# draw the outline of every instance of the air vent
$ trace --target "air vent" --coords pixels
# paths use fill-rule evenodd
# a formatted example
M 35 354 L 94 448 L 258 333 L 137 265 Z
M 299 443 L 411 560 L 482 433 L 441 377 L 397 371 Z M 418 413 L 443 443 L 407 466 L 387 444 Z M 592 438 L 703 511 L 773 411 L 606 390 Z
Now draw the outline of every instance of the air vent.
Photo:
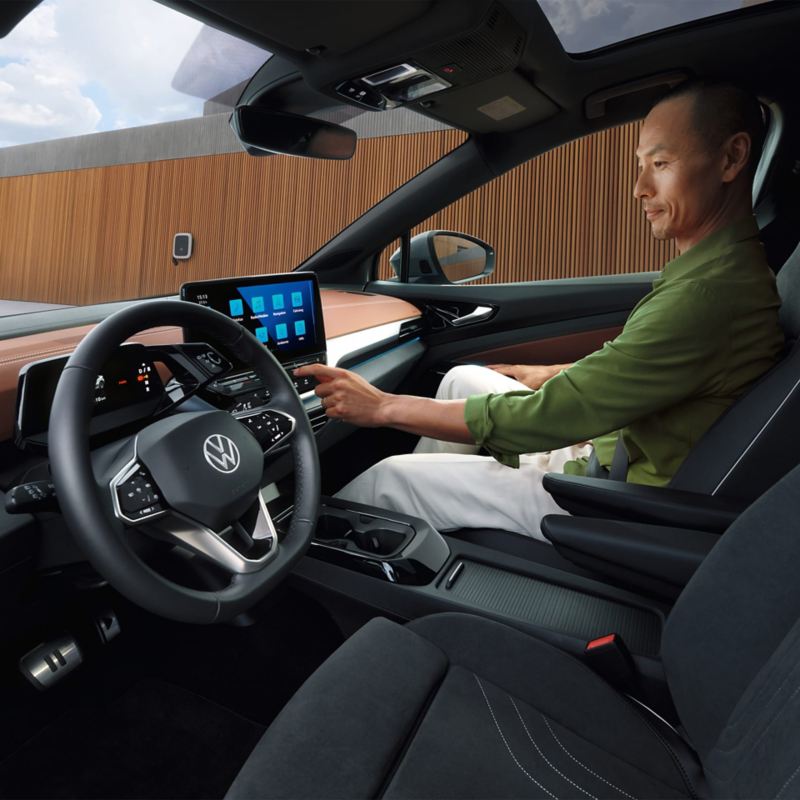
M 493 30 L 497 22 L 500 17 L 500 12 L 499 7 L 495 6 L 492 11 L 487 21 L 487 27 Z
M 325 413 L 323 409 L 319 408 L 311 411 L 308 416 L 313 430 L 315 434 L 322 430 L 329 422 L 330 420 Z

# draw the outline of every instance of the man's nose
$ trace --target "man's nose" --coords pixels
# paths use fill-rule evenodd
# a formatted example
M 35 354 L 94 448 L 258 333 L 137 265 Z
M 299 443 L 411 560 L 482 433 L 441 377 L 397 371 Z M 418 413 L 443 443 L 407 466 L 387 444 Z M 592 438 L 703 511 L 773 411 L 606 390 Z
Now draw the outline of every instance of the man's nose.
M 639 172 L 634 188 L 634 195 L 637 200 L 652 196 L 652 187 L 647 169 L 645 168 Z

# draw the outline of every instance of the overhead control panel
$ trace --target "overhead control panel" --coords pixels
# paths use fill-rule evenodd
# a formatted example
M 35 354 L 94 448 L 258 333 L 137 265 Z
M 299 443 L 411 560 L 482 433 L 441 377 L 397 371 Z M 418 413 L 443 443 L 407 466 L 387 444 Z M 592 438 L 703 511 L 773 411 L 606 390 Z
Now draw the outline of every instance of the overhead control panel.
M 334 89 L 341 97 L 372 110 L 387 110 L 403 104 L 422 100 L 427 97 L 451 88 L 475 84 L 513 71 L 521 59 L 525 43 L 525 32 L 501 4 L 494 2 L 477 28 L 456 38 L 415 53 L 405 60 L 339 83 Z
M 336 92 L 348 100 L 373 110 L 385 110 L 451 87 L 450 82 L 412 63 L 402 63 L 359 78 L 343 82 L 336 87 Z

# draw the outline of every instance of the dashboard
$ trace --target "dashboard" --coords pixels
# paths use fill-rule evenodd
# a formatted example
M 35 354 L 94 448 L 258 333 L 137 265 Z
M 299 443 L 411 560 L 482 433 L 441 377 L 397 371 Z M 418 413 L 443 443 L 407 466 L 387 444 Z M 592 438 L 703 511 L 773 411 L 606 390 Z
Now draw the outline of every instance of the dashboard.
M 128 343 L 120 347 L 96 378 L 90 435 L 99 443 L 130 432 L 155 415 L 167 412 L 190 396 L 213 407 L 235 414 L 246 424 L 254 420 L 253 413 L 269 404 L 269 390 L 245 364 L 238 364 L 230 353 L 222 355 L 204 343 L 203 331 L 184 330 L 181 338 L 190 343 L 179 346 L 204 366 L 206 373 L 219 376 L 193 388 L 168 355 L 179 345 Z M 314 273 L 291 273 L 187 283 L 181 289 L 180 298 L 218 311 L 249 330 L 273 354 L 292 379 L 317 429 L 327 421 L 313 393 L 314 380 L 293 378 L 293 369 L 302 364 L 329 361 L 322 298 Z M 14 440 L 18 448 L 45 451 L 50 411 L 60 375 L 68 360 L 68 355 L 52 356 L 25 364 L 19 372 L 14 431 Z M 342 341 L 353 337 L 347 334 L 332 340 L 333 364 L 372 347 L 399 345 L 409 338 L 395 322 L 360 330 L 351 345 Z M 210 358 L 216 359 L 216 368 L 203 360 Z
M 0 340 L 0 444 L 13 439 L 19 420 L 19 404 L 22 386 L 19 374 L 35 362 L 69 355 L 97 321 L 129 303 L 115 303 L 90 307 L 41 312 L 3 321 L 12 335 Z M 407 342 L 409 334 L 420 319 L 420 311 L 409 302 L 382 295 L 322 288 L 320 292 L 321 314 L 326 341 L 328 365 L 358 366 L 356 355 L 376 350 L 382 351 Z M 146 345 L 168 345 L 186 341 L 186 332 L 175 326 L 162 326 L 138 333 L 131 341 Z M 302 392 L 308 410 L 312 412 L 320 406 L 311 391 Z M 373 379 L 382 380 L 381 372 L 371 363 L 367 368 Z

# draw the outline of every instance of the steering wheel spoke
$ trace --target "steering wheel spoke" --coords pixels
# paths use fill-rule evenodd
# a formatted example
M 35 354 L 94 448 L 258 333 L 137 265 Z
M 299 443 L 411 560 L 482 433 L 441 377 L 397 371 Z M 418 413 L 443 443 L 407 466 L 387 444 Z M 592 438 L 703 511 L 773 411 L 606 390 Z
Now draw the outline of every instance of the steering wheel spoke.
M 199 556 L 233 574 L 247 574 L 261 571 L 277 556 L 279 547 L 277 534 L 272 520 L 263 498 L 259 493 L 258 499 L 251 510 L 242 517 L 218 532 L 177 512 L 169 511 L 153 520 L 153 528 L 161 539 L 170 541 L 179 547 Z

